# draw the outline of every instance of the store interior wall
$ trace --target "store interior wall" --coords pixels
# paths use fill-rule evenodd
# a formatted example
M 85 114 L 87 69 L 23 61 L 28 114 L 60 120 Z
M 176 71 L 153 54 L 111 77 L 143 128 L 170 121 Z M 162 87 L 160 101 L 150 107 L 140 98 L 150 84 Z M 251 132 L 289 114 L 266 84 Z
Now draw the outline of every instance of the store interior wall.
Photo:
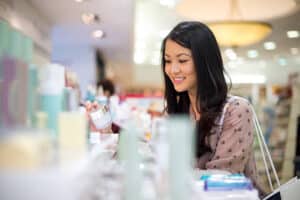
M 89 84 L 94 84 L 96 79 L 95 56 L 95 50 L 91 47 L 86 45 L 78 46 L 74 46 L 70 45 L 62 46 L 56 43 L 56 37 L 60 37 L 59 35 L 55 34 L 55 30 L 52 35 L 53 47 L 51 58 L 52 62 L 61 64 L 65 66 L 67 70 L 70 70 L 76 73 L 79 79 L 81 91 L 81 94 L 85 94 L 87 88 Z
M 135 66 L 134 74 L 135 80 L 138 84 L 145 85 L 151 85 L 154 87 L 162 87 L 163 79 L 161 66 L 142 65 L 138 65 L 140 66 Z

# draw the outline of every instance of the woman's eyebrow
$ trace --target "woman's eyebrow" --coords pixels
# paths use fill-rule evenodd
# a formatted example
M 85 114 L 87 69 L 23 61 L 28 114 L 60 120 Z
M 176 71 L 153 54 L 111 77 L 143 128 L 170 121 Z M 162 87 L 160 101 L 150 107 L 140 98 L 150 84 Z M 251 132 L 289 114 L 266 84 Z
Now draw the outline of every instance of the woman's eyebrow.
M 183 56 L 187 56 L 191 57 L 191 55 L 187 53 L 180 53 L 175 56 L 178 57 L 185 55 Z
M 191 55 L 187 53 L 180 53 L 175 56 L 177 57 L 183 56 L 187 56 L 191 57 Z M 166 57 L 170 57 L 171 56 L 167 54 L 163 55 Z

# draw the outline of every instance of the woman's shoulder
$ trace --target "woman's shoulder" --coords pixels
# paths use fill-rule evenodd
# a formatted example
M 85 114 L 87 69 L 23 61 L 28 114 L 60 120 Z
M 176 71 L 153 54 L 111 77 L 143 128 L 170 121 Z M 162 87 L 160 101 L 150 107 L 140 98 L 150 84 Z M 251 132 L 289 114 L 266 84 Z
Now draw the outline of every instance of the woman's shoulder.
M 230 95 L 231 96 L 228 96 L 226 103 L 228 107 L 228 111 L 231 112 L 251 112 L 252 108 L 251 107 L 251 103 L 247 99 L 243 97 Z
M 247 99 L 243 97 L 233 95 L 229 95 L 226 100 L 226 104 L 227 103 L 230 105 L 235 105 L 239 106 L 239 105 L 248 107 L 252 105 L 251 104 L 248 99 Z
M 229 96 L 225 105 L 226 108 L 223 111 L 222 118 L 220 122 L 222 124 L 224 124 L 224 129 L 228 129 L 229 128 L 231 129 L 239 123 L 247 123 L 251 122 L 251 119 L 253 114 L 253 110 L 251 105 L 249 101 L 245 98 L 237 96 Z

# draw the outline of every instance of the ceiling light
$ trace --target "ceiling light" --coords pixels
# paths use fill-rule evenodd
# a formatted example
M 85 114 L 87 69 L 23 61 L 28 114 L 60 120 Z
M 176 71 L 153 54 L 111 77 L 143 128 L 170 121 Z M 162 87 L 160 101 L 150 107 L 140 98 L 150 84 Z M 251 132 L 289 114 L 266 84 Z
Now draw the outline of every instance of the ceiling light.
M 226 56 L 227 56 L 229 60 L 236 60 L 237 59 L 237 55 L 234 51 L 233 49 L 226 49 L 224 52 Z
M 227 67 L 225 68 L 233 69 L 237 67 L 237 63 L 233 62 L 234 61 L 229 61 L 225 66 Z
M 84 24 L 91 24 L 97 22 L 99 22 L 99 16 L 95 14 L 91 13 L 84 13 L 81 15 L 81 19 Z
M 103 38 L 104 36 L 104 32 L 101 30 L 95 30 L 94 32 L 93 30 L 92 36 L 95 38 Z
M 299 0 L 250 0 L 238 0 L 238 9 L 235 11 L 242 11 L 239 13 L 237 13 L 240 19 L 255 20 L 280 18 L 290 14 L 298 8 Z M 198 21 L 202 21 L 209 22 L 223 20 L 228 17 L 228 13 L 232 13 L 232 2 L 230 6 L 230 0 L 180 0 L 176 6 L 176 11 L 178 14 L 186 19 L 193 19 Z
M 299 49 L 297 48 L 291 48 L 290 51 L 292 55 L 297 55 L 299 53 Z
M 75 0 L 76 2 L 81 3 L 86 0 Z
M 223 7 L 230 7 L 227 14 L 227 18 L 225 15 L 225 20 L 220 20 L 215 22 L 211 20 L 209 20 L 213 22 L 207 24 L 215 35 L 218 42 L 220 46 L 227 47 L 238 47 L 250 45 L 258 42 L 262 40 L 268 36 L 272 32 L 272 28 L 270 24 L 264 22 L 258 21 L 244 20 L 245 18 L 240 8 L 239 1 L 237 0 L 231 0 L 229 5 Z M 192 11 L 194 11 L 195 7 L 200 6 L 199 1 L 195 0 L 185 0 L 177 7 L 181 6 L 181 13 L 185 16 L 189 16 Z M 190 16 L 195 20 L 200 20 L 202 17 Z M 194 3 L 194 6 L 187 4 Z M 202 13 L 198 11 L 199 15 Z M 193 13 L 196 14 L 197 12 Z
M 235 54 L 231 54 L 227 57 L 231 60 L 236 60 L 237 59 L 237 55 Z
M 266 23 L 254 21 L 235 21 L 230 20 L 226 21 L 222 21 L 208 24 L 212 31 L 215 35 L 218 42 L 221 46 L 237 47 L 250 45 L 258 42 L 262 40 L 266 37 L 271 33 L 272 29 L 270 25 Z
M 288 38 L 298 38 L 300 36 L 299 31 L 293 30 L 289 30 L 291 31 L 287 31 L 287 34 Z
M 250 50 L 247 52 L 247 56 L 250 58 L 254 58 L 258 57 L 258 51 L 256 50 Z
M 242 65 L 244 62 L 244 58 L 242 57 L 237 57 L 233 59 L 229 59 L 231 60 L 227 62 L 226 67 L 231 68 L 229 69 L 233 69 L 240 65 Z M 236 57 L 236 54 L 235 55 Z
M 264 44 L 264 48 L 267 50 L 272 50 L 276 49 L 276 45 L 275 42 L 265 42 Z

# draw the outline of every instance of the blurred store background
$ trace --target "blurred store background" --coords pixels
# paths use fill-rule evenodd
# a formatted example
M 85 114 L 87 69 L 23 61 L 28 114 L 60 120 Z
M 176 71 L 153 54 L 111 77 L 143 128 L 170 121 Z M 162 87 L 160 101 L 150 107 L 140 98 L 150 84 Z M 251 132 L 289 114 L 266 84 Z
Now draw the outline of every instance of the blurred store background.
M 0 0 L 0 51 L 1 61 L 0 92 L 1 96 L 0 169 L 6 170 L 17 169 L 36 169 L 42 166 L 52 166 L 53 162 L 80 159 L 92 138 L 84 115 L 76 112 L 81 104 L 88 100 L 108 101 L 109 96 L 102 99 L 104 86 L 98 87 L 101 81 L 108 79 L 114 83 L 113 106 L 114 114 L 120 117 L 115 121 L 121 123 L 130 113 L 137 118 L 143 127 L 146 139 L 151 139 L 150 124 L 155 117 L 161 115 L 163 110 L 163 80 L 160 62 L 161 58 L 161 41 L 177 23 L 184 20 L 199 20 L 208 24 L 216 35 L 221 47 L 224 63 L 232 84 L 231 93 L 245 97 L 251 101 L 255 108 L 262 126 L 265 138 L 281 180 L 283 182 L 300 173 L 300 15 L 300 0 L 139 0 Z M 256 146 L 259 171 L 264 178 L 264 167 L 257 143 Z M 264 183 L 268 185 L 265 177 Z

